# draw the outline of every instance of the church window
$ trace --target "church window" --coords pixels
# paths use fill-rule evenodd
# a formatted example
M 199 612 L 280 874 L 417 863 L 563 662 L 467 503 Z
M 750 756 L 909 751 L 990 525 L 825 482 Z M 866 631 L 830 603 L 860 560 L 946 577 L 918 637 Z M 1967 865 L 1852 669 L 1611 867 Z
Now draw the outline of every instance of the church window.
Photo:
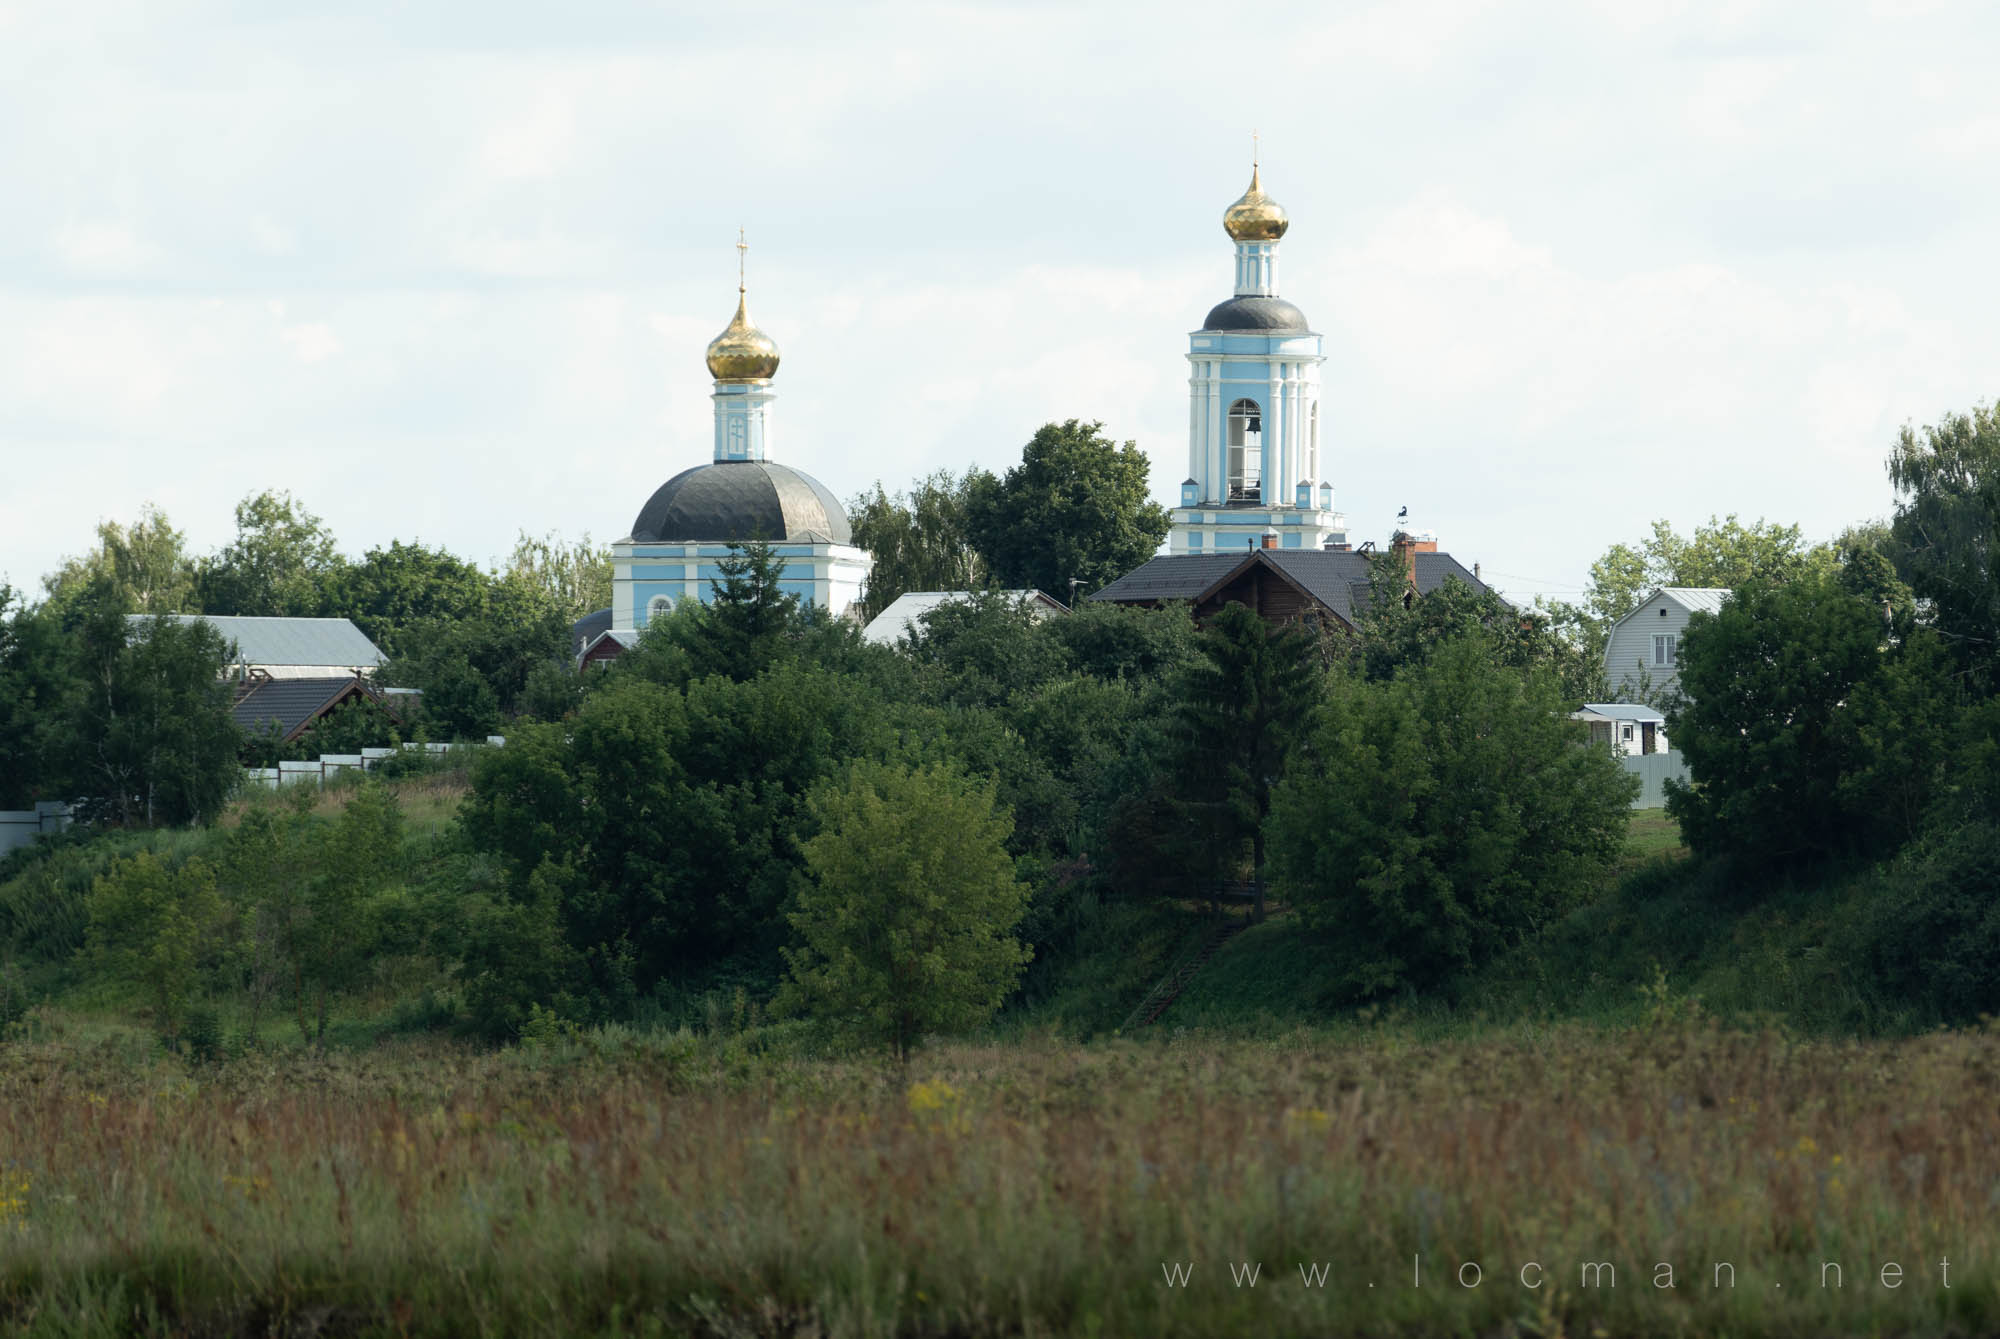
M 671 607 L 671 597 L 664 595 L 654 595 L 648 602 L 647 611 L 648 621 L 666 614 Z
M 1227 442 L 1228 498 L 1231 502 L 1253 501 L 1259 499 L 1262 461 L 1261 438 L 1261 408 L 1255 401 L 1245 398 L 1231 405 L 1228 417 Z

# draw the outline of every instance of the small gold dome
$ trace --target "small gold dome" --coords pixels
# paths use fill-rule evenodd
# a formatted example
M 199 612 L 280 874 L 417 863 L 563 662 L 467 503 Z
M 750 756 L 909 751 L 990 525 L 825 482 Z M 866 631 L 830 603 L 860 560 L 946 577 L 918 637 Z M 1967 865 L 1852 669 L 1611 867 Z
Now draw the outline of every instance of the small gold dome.
M 773 340 L 751 322 L 747 314 L 747 299 L 739 289 L 739 305 L 728 327 L 707 346 L 706 357 L 707 367 L 716 381 L 741 382 L 770 379 L 779 366 L 779 352 Z
M 1264 193 L 1261 187 L 1258 167 L 1254 163 L 1252 179 L 1247 191 L 1225 211 L 1223 222 L 1226 232 L 1237 242 L 1276 242 L 1287 231 L 1289 220 L 1282 207 Z

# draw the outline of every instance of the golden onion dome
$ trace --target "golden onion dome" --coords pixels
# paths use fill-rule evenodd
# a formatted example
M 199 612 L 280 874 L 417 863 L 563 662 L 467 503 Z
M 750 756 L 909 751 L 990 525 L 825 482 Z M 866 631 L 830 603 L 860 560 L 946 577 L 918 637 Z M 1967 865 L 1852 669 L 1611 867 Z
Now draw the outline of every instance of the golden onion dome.
M 728 327 L 707 345 L 706 358 L 708 370 L 717 381 L 741 382 L 770 379 L 779 366 L 779 351 L 774 341 L 752 323 L 747 313 L 747 298 L 739 288 L 739 305 Z
M 1253 162 L 1253 175 L 1247 191 L 1225 211 L 1223 222 L 1227 232 L 1236 242 L 1276 242 L 1287 231 L 1289 220 L 1282 207 L 1264 193 L 1261 187 L 1258 167 Z

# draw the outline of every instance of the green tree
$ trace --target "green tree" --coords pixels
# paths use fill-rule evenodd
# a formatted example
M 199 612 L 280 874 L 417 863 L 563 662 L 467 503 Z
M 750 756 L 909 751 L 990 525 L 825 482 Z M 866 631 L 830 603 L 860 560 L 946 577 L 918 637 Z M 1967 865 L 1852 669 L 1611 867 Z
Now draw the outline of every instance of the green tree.
M 312 602 L 315 584 L 339 563 L 333 536 L 321 519 L 285 491 L 266 490 L 243 498 L 235 507 L 236 539 L 213 557 L 196 565 L 195 598 L 202 611 L 214 615 L 292 616 Z
M 1582 604 L 1554 603 L 1547 609 L 1556 627 L 1572 635 L 1589 656 L 1601 658 L 1610 626 L 1632 611 L 1651 590 L 1663 586 L 1734 589 L 1755 580 L 1774 584 L 1812 573 L 1832 573 L 1839 557 L 1834 544 L 1808 544 L 1797 525 L 1786 526 L 1761 520 L 1745 525 L 1733 514 L 1696 527 L 1691 536 L 1680 535 L 1665 519 L 1654 521 L 1650 534 L 1636 546 L 1621 543 L 1606 552 L 1590 569 L 1590 584 Z
M 969 469 L 960 477 L 941 469 L 916 481 L 908 492 L 889 496 L 878 481 L 872 494 L 861 494 L 848 503 L 854 543 L 869 552 L 873 561 L 863 602 L 863 616 L 871 619 L 903 593 L 914 591 L 974 591 L 990 584 L 986 564 L 973 545 L 968 526 L 969 500 L 978 471 Z
M 132 611 L 153 614 L 186 612 L 192 608 L 195 585 L 195 565 L 186 549 L 184 534 L 171 526 L 164 513 L 148 502 L 142 509 L 139 520 L 126 527 L 115 521 L 104 521 L 97 526 L 98 545 L 84 556 L 67 560 L 59 571 L 44 578 L 50 604 L 65 610 L 95 583 L 108 583 Z
M 490 579 L 477 567 L 443 550 L 394 540 L 387 548 L 369 549 L 359 561 L 339 563 L 318 575 L 309 597 L 311 615 L 347 618 L 392 658 L 420 655 L 419 638 L 442 627 L 479 619 L 487 608 Z
M 1547 668 L 1514 669 L 1497 663 L 1493 648 L 1476 635 L 1453 639 L 1384 683 L 1346 672 L 1331 676 L 1327 698 L 1272 801 L 1268 830 L 1275 880 L 1308 926 L 1327 933 L 1330 986 L 1341 996 L 1355 998 L 1440 983 L 1551 923 L 1601 887 L 1622 846 L 1636 781 L 1567 719 L 1563 690 Z
M 521 531 L 499 579 L 520 585 L 567 624 L 611 604 L 614 569 L 609 548 L 592 544 L 587 533 L 573 543 L 552 531 L 538 538 Z
M 1012 935 L 1026 910 L 1026 888 L 1016 878 L 1004 845 L 1011 818 L 996 806 L 992 787 L 935 764 L 920 770 L 864 763 L 813 791 L 809 805 L 820 830 L 805 844 L 806 866 L 789 919 L 802 944 L 785 952 L 790 974 L 780 1004 L 807 1010 L 859 1038 L 887 1045 L 901 1060 L 927 1034 L 965 1030 L 989 1019 L 1016 983 L 1030 954 Z
M 22 607 L 14 590 L 0 583 L 0 761 L 0 808 L 23 810 L 39 800 L 55 799 L 64 794 L 69 752 L 63 715 L 73 685 L 70 641 L 50 611 Z
M 1982 694 L 2000 689 L 2000 405 L 1975 407 L 1971 414 L 1947 414 L 1935 426 L 1902 429 L 1889 462 L 1889 473 L 1898 495 L 1888 548 L 1900 576 L 1927 605 L 1927 618 Z
M 1209 620 L 1196 640 L 1197 653 L 1178 679 L 1174 723 L 1176 755 L 1168 790 L 1186 826 L 1186 838 L 1210 854 L 1188 862 L 1205 873 L 1227 875 L 1248 847 L 1259 920 L 1264 914 L 1265 824 L 1275 788 L 1320 696 L 1321 675 L 1316 638 L 1295 624 L 1274 629 L 1246 606 L 1230 603 Z
M 786 638 L 800 614 L 798 597 L 782 591 L 785 561 L 768 542 L 760 539 L 730 545 L 730 556 L 717 561 L 721 577 L 711 581 L 712 596 L 699 621 L 696 663 L 701 672 L 723 675 L 739 680 L 751 678 L 779 658 Z
M 158 617 L 127 621 L 123 590 L 101 577 L 77 601 L 72 685 L 61 728 L 69 794 L 91 797 L 87 816 L 113 818 L 124 826 L 207 822 L 217 814 L 240 778 L 238 758 L 241 736 L 230 715 L 230 688 L 221 677 L 227 646 L 211 624 Z
M 1358 616 L 1358 651 L 1367 676 L 1384 681 L 1409 665 L 1424 663 L 1444 644 L 1467 635 L 1482 638 L 1502 663 L 1520 670 L 1539 665 L 1554 674 L 1572 703 L 1608 697 L 1601 654 L 1592 654 L 1563 633 L 1543 611 L 1517 609 L 1491 589 L 1477 589 L 1450 577 L 1427 594 L 1404 601 L 1408 581 L 1394 555 L 1380 555 L 1371 566 L 1371 600 Z
M 403 868 L 403 824 L 399 803 L 381 782 L 370 779 L 350 793 L 338 819 L 316 830 L 314 876 L 307 888 L 302 915 L 294 922 L 289 946 L 300 982 L 299 1023 L 305 1033 L 305 991 L 311 994 L 314 1022 L 309 1039 L 324 1047 L 332 996 L 358 988 L 373 958 L 382 907 L 395 890 Z
M 966 488 L 967 535 L 986 562 L 995 583 L 1006 588 L 1039 589 L 1069 603 L 1073 577 L 1081 594 L 1093 592 L 1150 558 L 1171 527 L 1167 512 L 1149 499 L 1149 463 L 1134 441 L 1119 445 L 1102 436 L 1102 423 L 1084 424 L 1075 419 L 1043 425 L 1026 446 L 1021 463 L 997 479 L 988 474 L 973 475 Z
M 177 1047 L 194 1000 L 201 988 L 205 961 L 213 952 L 213 931 L 221 916 L 212 869 L 197 859 L 170 871 L 157 854 L 147 851 L 118 862 L 94 882 L 88 899 L 89 919 L 87 954 L 94 968 L 107 977 L 140 989 L 152 1011 L 155 1026 L 170 1047 Z
M 1843 588 L 1838 576 L 1813 576 L 1777 585 L 1748 582 L 1715 614 L 1695 613 L 1679 645 L 1679 676 L 1685 699 L 1669 714 L 1669 732 L 1688 763 L 1691 785 L 1668 784 L 1668 807 L 1693 850 L 1707 854 L 1733 854 L 1749 865 L 1780 868 L 1830 856 L 1873 852 L 1908 837 L 1943 777 L 1949 752 L 1950 687 L 1934 639 L 1928 634 L 1895 644 L 1879 608 Z

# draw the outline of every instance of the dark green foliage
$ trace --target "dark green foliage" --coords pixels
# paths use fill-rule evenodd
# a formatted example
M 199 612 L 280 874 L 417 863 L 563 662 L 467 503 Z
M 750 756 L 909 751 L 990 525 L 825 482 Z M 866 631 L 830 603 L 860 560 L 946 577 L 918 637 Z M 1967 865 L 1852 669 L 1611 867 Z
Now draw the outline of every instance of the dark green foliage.
M 19 607 L 12 589 L 0 584 L 0 761 L 0 809 L 25 809 L 38 800 L 56 799 L 71 755 L 65 736 L 63 717 L 71 695 L 69 642 L 54 615 L 48 610 Z
M 122 594 L 100 581 L 74 605 L 78 624 L 64 669 L 71 677 L 61 728 L 62 758 L 67 765 L 43 780 L 64 785 L 66 794 L 86 797 L 83 816 L 128 826 L 206 822 L 215 815 L 238 782 L 240 733 L 229 715 L 230 689 L 219 677 L 227 647 L 211 625 L 152 618 L 128 626 Z
M 156 1029 L 171 1048 L 177 1045 L 216 956 L 215 928 L 222 914 L 211 867 L 196 859 L 171 870 L 153 853 L 143 852 L 115 865 L 94 883 L 89 898 L 88 950 L 93 967 L 101 976 L 133 988 L 146 1000 Z
M 463 822 L 473 847 L 501 854 L 508 862 L 510 897 L 523 902 L 536 876 L 555 894 L 562 933 L 577 962 L 590 964 L 591 980 L 573 983 L 573 993 L 609 1010 L 620 992 L 647 993 L 668 976 L 703 969 L 744 951 L 774 952 L 777 915 L 798 864 L 805 792 L 848 759 L 887 756 L 897 739 L 881 706 L 850 681 L 804 664 L 784 664 L 749 681 L 703 678 L 678 691 L 622 673 L 609 676 L 564 726 L 520 725 L 505 748 L 485 751 L 475 761 Z
M 315 615 L 348 618 L 393 660 L 420 655 L 422 635 L 477 620 L 486 611 L 488 578 L 477 567 L 442 550 L 394 540 L 388 547 L 371 549 L 359 560 L 338 565 L 320 574 L 310 597 Z
M 755 540 L 743 545 L 732 544 L 729 556 L 718 561 L 721 578 L 712 582 L 712 600 L 701 609 L 701 636 L 696 643 L 696 670 L 703 674 L 719 674 L 738 681 L 750 678 L 778 659 L 782 643 L 795 624 L 799 610 L 798 598 L 781 591 L 785 563 L 768 542 Z
M 1296 625 L 1274 630 L 1246 606 L 1231 603 L 1211 618 L 1196 640 L 1197 655 L 1184 665 L 1173 685 L 1172 750 L 1163 782 L 1174 820 L 1168 836 L 1178 860 L 1205 880 L 1234 876 L 1246 855 L 1258 888 L 1258 911 L 1261 916 L 1265 825 L 1274 789 L 1301 738 L 1319 695 L 1321 676 L 1316 639 Z
M 316 584 L 339 563 L 332 535 L 322 521 L 287 492 L 268 490 L 244 498 L 235 508 L 237 538 L 210 559 L 198 563 L 194 581 L 195 602 L 202 612 L 215 615 L 293 616 L 312 603 Z
M 1960 666 L 1970 672 L 1980 693 L 2000 690 L 2000 406 L 1977 406 L 1970 414 L 1946 414 L 1935 427 L 1903 428 L 1888 466 L 1899 496 L 1887 546 L 1900 576 L 1928 606 L 1927 616 Z
M 342 703 L 310 726 L 295 740 L 280 747 L 277 757 L 292 760 L 314 759 L 324 754 L 355 754 L 366 748 L 394 747 L 410 736 L 410 725 L 382 701 L 371 697 L 360 697 Z
M 1305 923 L 1328 934 L 1328 984 L 1338 996 L 1354 998 L 1442 983 L 1553 922 L 1601 886 L 1622 844 L 1635 783 L 1605 750 L 1589 746 L 1567 712 L 1563 690 L 1547 669 L 1511 670 L 1481 637 L 1461 635 L 1383 684 L 1352 674 L 1334 674 L 1309 736 L 1273 798 L 1268 830 L 1276 882 Z
M 1025 447 L 1022 460 L 1002 477 L 973 475 L 966 488 L 966 528 L 973 545 L 984 558 L 995 585 L 1008 589 L 1038 589 L 1068 603 L 1073 577 L 1081 594 L 1093 592 L 1150 558 L 1170 528 L 1168 513 L 1150 500 L 1148 460 L 1133 441 L 1119 445 L 1102 436 L 1102 424 L 1071 420 L 1043 425 Z
M 1942 778 L 1948 754 L 1953 694 L 1933 639 L 1925 632 L 1893 645 L 1879 609 L 1844 589 L 1836 576 L 1806 576 L 1777 587 L 1747 583 L 1715 614 L 1695 613 L 1679 646 L 1679 680 L 1685 699 L 1669 716 L 1669 734 L 1687 761 L 1693 786 L 1670 783 L 1668 806 L 1694 850 L 1732 854 L 1751 866 L 1783 868 L 1830 856 L 1881 853 L 1912 834 Z
M 1551 619 L 1541 612 L 1519 610 L 1491 590 L 1477 590 L 1452 577 L 1426 594 L 1406 602 L 1399 597 L 1407 588 L 1407 579 L 1394 555 L 1379 555 L 1371 566 L 1371 601 L 1358 618 L 1359 651 L 1366 674 L 1376 680 L 1388 679 L 1405 666 L 1427 662 L 1438 647 L 1463 636 L 1479 635 L 1502 664 L 1521 670 L 1539 666 L 1552 672 L 1573 704 L 1608 697 L 1601 658 L 1560 633 Z
M 1989 820 L 1944 828 L 1908 848 L 1876 876 L 1862 948 L 1862 965 L 1886 993 L 1918 1005 L 1939 1021 L 1970 1024 L 1982 1015 L 2000 1015 L 2000 826 Z

